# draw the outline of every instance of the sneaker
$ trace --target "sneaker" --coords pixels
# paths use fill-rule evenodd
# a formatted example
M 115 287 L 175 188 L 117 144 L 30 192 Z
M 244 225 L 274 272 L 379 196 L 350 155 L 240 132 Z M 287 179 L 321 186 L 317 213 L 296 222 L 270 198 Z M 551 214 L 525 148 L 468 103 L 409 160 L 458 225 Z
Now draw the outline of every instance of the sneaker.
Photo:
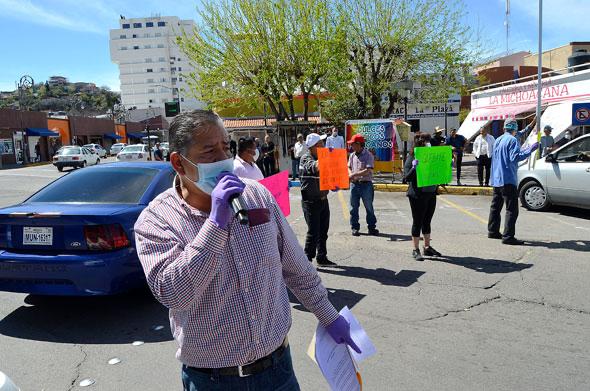
M 360 236 L 360 231 L 357 229 L 353 229 L 352 232 L 352 236 Z
M 498 232 L 494 233 L 488 233 L 488 238 L 493 239 L 501 239 L 503 238 L 501 234 Z
M 371 229 L 369 229 L 368 234 L 374 236 L 378 236 L 379 234 L 379 230 L 375 228 Z
M 424 259 L 421 254 L 419 249 L 414 249 L 412 253 L 412 255 L 416 261 L 423 261 Z
M 442 254 L 440 253 L 432 247 L 430 246 L 424 248 L 424 255 L 427 256 L 442 257 Z
M 502 238 L 502 242 L 503 244 L 512 245 L 524 245 L 525 243 L 524 241 L 516 239 L 515 237 L 511 237 L 503 239 Z
M 331 261 L 326 258 L 327 259 L 319 259 L 317 260 L 317 264 L 323 266 L 337 266 L 337 264 Z

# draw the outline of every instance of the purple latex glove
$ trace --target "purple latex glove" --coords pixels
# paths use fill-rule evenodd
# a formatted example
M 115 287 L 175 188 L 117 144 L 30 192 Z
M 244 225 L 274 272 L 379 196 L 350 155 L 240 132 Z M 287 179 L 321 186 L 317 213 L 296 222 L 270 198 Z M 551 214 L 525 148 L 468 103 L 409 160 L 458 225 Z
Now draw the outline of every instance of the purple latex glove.
M 241 194 L 245 188 L 245 184 L 239 180 L 237 176 L 228 172 L 223 172 L 217 177 L 218 181 L 211 195 L 212 203 L 209 219 L 220 228 L 225 229 L 234 215 L 229 202 L 232 196 Z
M 339 344 L 345 343 L 353 349 L 358 353 L 361 354 L 361 350 L 355 343 L 352 339 L 350 333 L 350 325 L 344 317 L 340 315 L 336 320 L 326 327 L 326 329 L 335 342 Z
M 412 168 L 414 168 L 419 164 L 419 160 L 415 159 L 412 161 Z

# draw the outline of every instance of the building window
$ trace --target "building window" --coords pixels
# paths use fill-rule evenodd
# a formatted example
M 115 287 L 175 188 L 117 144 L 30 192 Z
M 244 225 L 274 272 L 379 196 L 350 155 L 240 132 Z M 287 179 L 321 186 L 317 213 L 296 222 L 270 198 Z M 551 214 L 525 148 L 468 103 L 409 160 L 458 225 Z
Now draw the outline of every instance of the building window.
M 171 82 L 174 83 L 177 81 L 177 78 L 173 77 L 172 79 L 171 77 Z
M 153 99 L 149 99 L 149 103 L 153 103 Z
M 139 48 L 139 46 L 135 45 L 137 46 L 133 46 L 134 51 L 135 50 L 138 50 Z
M 166 24 L 166 22 L 158 22 L 158 27 L 164 27 Z
M 127 50 L 127 47 L 125 46 L 123 46 L 119 49 L 122 50 Z
M 136 28 L 140 28 L 142 27 L 142 23 L 133 23 L 133 27 Z
M 160 33 L 155 33 L 155 37 L 160 37 L 163 35 Z
M 122 28 L 124 29 L 128 29 L 130 28 L 130 24 L 122 24 Z
M 180 99 L 181 102 L 184 102 L 184 98 L 182 96 Z
M 156 91 L 153 89 L 148 89 L 148 93 L 153 93 Z
M 137 34 L 133 34 L 132 37 L 133 38 L 137 38 Z
M 144 36 L 144 38 L 149 38 L 150 36 L 150 34 L 149 33 L 145 33 Z
M 153 27 L 153 25 L 154 27 L 153 22 L 146 22 L 146 27 Z
M 120 39 L 126 39 L 126 35 L 120 35 Z
M 153 69 L 149 68 L 147 70 L 148 73 L 152 73 L 153 71 Z
M 145 61 L 147 63 L 151 63 L 152 61 L 152 59 L 150 58 L 146 58 Z
M 160 72 L 166 72 L 167 71 L 166 68 L 160 68 Z
M 150 49 L 151 47 L 151 45 L 144 45 L 144 49 Z
M 158 44 L 157 47 L 160 48 L 164 48 L 164 44 Z
M 148 83 L 153 83 L 154 81 L 154 79 L 150 79 L 152 78 L 148 79 L 145 81 Z
M 167 60 L 163 57 L 159 57 L 159 62 L 164 62 Z
M 176 61 L 180 62 L 181 60 L 181 58 L 177 58 Z
M 176 71 L 176 67 L 171 67 L 171 69 L 169 69 L 173 72 Z
M 182 71 L 182 68 L 180 67 L 178 67 L 178 71 Z
M 183 78 L 181 77 L 179 77 L 179 81 L 183 81 Z
M 166 82 L 166 78 L 161 78 L 160 82 L 161 81 L 162 82 Z

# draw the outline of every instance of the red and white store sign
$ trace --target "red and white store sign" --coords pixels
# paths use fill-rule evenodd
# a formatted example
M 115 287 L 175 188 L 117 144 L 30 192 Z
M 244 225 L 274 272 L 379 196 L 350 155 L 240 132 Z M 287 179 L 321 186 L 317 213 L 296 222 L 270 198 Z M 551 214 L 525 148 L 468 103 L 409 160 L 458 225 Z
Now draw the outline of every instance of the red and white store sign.
M 534 111 L 537 103 L 537 81 L 528 82 L 505 86 L 473 93 L 471 97 L 471 108 L 473 112 L 473 120 L 487 120 L 504 119 L 515 116 L 524 112 Z M 590 98 L 590 70 L 572 74 L 562 75 L 542 80 L 541 100 L 543 105 L 571 100 L 572 101 Z

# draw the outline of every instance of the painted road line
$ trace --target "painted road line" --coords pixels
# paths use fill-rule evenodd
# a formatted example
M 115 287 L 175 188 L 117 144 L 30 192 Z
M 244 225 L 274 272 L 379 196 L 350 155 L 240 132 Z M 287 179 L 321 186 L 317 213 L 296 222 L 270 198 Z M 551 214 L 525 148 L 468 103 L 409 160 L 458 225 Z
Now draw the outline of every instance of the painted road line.
M 590 231 L 590 228 L 582 227 L 578 225 L 574 224 L 568 222 L 549 215 L 550 216 L 546 216 L 547 218 L 556 222 L 560 223 L 582 230 L 586 230 Z
M 343 217 L 345 221 L 348 221 L 350 215 L 348 210 L 348 206 L 341 190 L 336 193 L 338 194 L 338 198 L 340 202 L 342 210 Z
M 448 200 L 441 196 L 439 196 L 438 199 L 450 206 L 480 222 L 483 224 L 487 225 L 488 221 L 479 216 L 460 206 Z

